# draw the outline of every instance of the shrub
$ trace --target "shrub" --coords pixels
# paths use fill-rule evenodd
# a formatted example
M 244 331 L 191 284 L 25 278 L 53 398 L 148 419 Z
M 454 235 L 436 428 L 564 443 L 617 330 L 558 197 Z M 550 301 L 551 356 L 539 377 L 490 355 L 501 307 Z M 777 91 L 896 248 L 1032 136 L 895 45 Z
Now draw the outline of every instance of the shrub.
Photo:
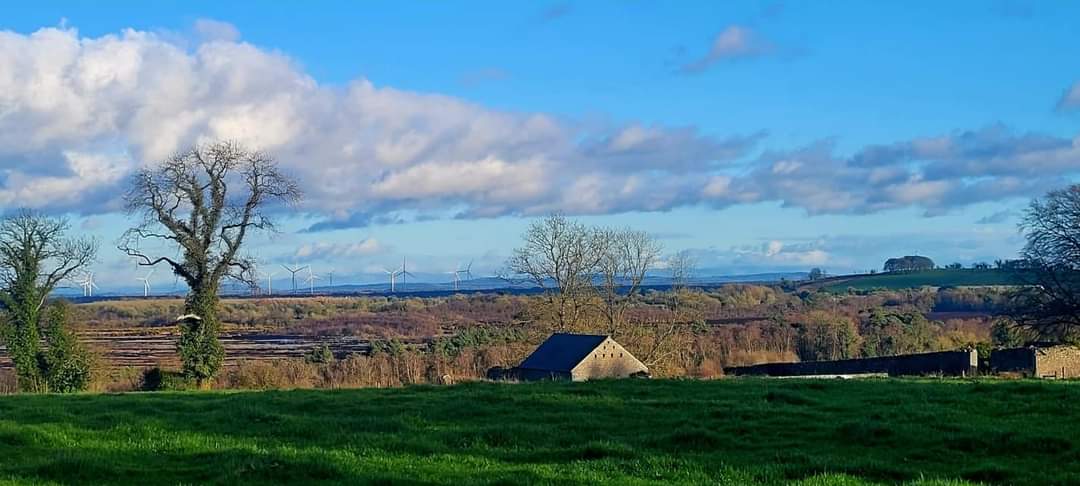
M 143 375 L 142 388 L 145 391 L 179 391 L 197 389 L 197 384 L 194 379 L 190 378 L 179 372 L 163 370 L 161 367 L 155 367 L 146 370 Z
M 48 392 L 68 393 L 86 390 L 91 382 L 94 364 L 92 356 L 67 327 L 67 317 L 68 305 L 62 301 L 49 306 L 46 317 L 47 326 L 44 333 L 48 348 L 38 353 L 38 366 L 46 380 Z
M 335 358 L 328 344 L 324 343 L 307 352 L 304 356 L 304 361 L 311 364 L 325 364 L 332 363 Z

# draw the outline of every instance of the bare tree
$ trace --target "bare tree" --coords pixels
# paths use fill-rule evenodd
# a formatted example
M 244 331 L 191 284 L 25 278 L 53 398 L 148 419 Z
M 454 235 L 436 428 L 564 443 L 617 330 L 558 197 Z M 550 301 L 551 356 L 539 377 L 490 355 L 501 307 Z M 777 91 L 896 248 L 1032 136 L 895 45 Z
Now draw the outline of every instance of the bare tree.
M 597 268 L 599 276 L 598 291 L 603 302 L 603 309 L 609 333 L 616 335 L 623 322 L 625 310 L 639 293 L 647 271 L 654 266 L 663 247 L 647 232 L 624 228 L 619 230 L 609 229 L 596 231 L 602 246 Z
M 274 226 L 269 209 L 275 204 L 294 204 L 303 197 L 296 182 L 281 172 L 271 156 L 263 152 L 249 151 L 230 141 L 198 146 L 172 156 L 156 166 L 142 169 L 133 176 L 126 200 L 126 211 L 142 218 L 141 223 L 125 232 L 119 245 L 120 249 L 146 267 L 165 263 L 191 289 L 185 304 L 185 311 L 201 318 L 182 325 L 179 349 L 185 374 L 205 385 L 220 369 L 224 353 L 218 337 L 220 326 L 217 307 L 221 282 L 227 277 L 251 285 L 255 284 L 254 261 L 239 252 L 245 239 L 253 231 L 274 231 Z M 172 251 L 162 250 L 163 256 L 141 249 L 140 242 L 148 240 L 179 250 L 183 258 L 171 258 Z
M 659 322 L 652 328 L 647 340 L 649 343 L 641 357 L 644 363 L 651 366 L 666 360 L 683 351 L 680 342 L 696 316 L 687 315 L 684 303 L 689 284 L 692 279 L 696 269 L 697 261 L 689 251 L 683 250 L 669 257 L 667 263 L 671 276 L 671 296 L 670 305 L 671 317 L 664 322 Z
M 545 291 L 545 295 L 556 315 L 557 327 L 561 330 L 577 324 L 592 290 L 592 279 L 602 255 L 602 240 L 595 231 L 578 222 L 568 220 L 563 214 L 555 213 L 532 223 L 523 236 L 524 242 L 522 247 L 515 249 L 506 265 L 513 274 L 523 275 Z
M 65 235 L 70 226 L 65 219 L 48 217 L 28 210 L 23 210 L 0 221 L 0 299 L 4 312 L 0 332 L 19 376 L 21 389 L 33 391 L 48 391 L 53 372 L 62 368 L 66 364 L 53 362 L 57 353 L 47 354 L 42 351 L 42 334 L 53 348 L 59 341 L 72 342 L 60 317 L 46 323 L 48 313 L 44 312 L 49 296 L 61 282 L 74 277 L 78 271 L 93 261 L 97 250 L 97 242 L 89 238 L 70 238 Z
M 1043 198 L 1032 201 L 1020 225 L 1028 241 L 1022 252 L 1029 270 L 1019 272 L 1026 284 L 1014 293 L 1014 308 L 1013 317 L 1019 325 L 1032 331 L 1041 340 L 1080 341 L 1080 184 L 1050 192 Z

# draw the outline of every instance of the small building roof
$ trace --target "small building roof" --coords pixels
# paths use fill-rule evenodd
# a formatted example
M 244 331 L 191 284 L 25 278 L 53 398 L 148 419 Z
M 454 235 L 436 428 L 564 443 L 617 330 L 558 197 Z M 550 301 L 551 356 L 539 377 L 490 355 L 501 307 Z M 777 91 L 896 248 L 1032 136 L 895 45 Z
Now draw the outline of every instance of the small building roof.
M 520 364 L 518 368 L 527 369 L 556 371 L 569 372 L 574 368 L 602 343 L 609 337 L 605 335 L 595 335 L 556 333 L 551 336 Z

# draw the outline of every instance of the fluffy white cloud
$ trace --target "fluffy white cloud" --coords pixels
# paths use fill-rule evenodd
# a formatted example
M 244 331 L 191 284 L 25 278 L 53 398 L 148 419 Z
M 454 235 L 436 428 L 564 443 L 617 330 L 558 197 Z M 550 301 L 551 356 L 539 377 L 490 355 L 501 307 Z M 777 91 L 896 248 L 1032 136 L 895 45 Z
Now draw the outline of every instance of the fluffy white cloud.
M 1070 139 L 1039 134 L 1018 134 L 1001 125 L 993 125 L 979 130 L 958 132 L 936 137 L 898 142 L 890 145 L 869 146 L 848 157 L 836 154 L 831 140 L 788 151 L 768 151 L 752 164 L 749 172 L 740 176 L 712 181 L 704 186 L 701 197 L 717 206 L 764 201 L 780 201 L 785 206 L 802 208 L 812 214 L 839 213 L 866 213 L 908 207 L 921 207 L 931 216 L 954 208 L 979 202 L 1031 196 L 1068 183 L 1069 176 L 1080 173 L 1080 139 Z
M 585 212 L 650 208 L 664 209 L 682 201 L 654 198 L 642 175 L 700 171 L 745 154 L 762 135 L 715 139 L 688 128 L 647 127 L 635 124 L 587 130 L 545 114 L 500 112 L 451 97 L 378 87 L 363 78 L 340 87 L 319 85 L 284 55 L 237 41 L 239 34 L 227 24 L 202 19 L 194 27 L 201 41 L 191 46 L 151 33 L 133 30 L 95 38 L 82 37 L 73 29 L 43 29 L 31 34 L 0 32 L 0 204 L 92 212 L 114 210 L 118 186 L 135 166 L 154 161 L 195 142 L 229 138 L 274 153 L 286 169 L 300 177 L 308 195 L 306 212 L 333 216 L 315 226 L 326 229 L 372 221 L 371 213 L 398 210 L 458 211 L 466 217 L 537 213 L 566 206 Z
M 0 205 L 99 213 L 116 211 L 124 179 L 136 167 L 203 140 L 232 139 L 274 153 L 286 169 L 300 177 L 308 197 L 303 209 L 315 219 L 310 231 L 401 221 L 402 215 L 476 217 L 538 214 L 554 210 L 588 214 L 664 210 L 701 203 L 719 207 L 772 200 L 813 213 L 860 213 L 915 206 L 934 214 L 977 201 L 1035 194 L 1080 171 L 1080 141 L 1039 134 L 1016 134 L 1001 126 L 870 147 L 849 157 L 838 155 L 829 140 L 790 150 L 752 154 L 766 134 L 760 131 L 718 139 L 693 128 L 632 123 L 584 126 L 546 114 L 497 111 L 453 97 L 380 87 L 363 78 L 341 86 L 320 85 L 285 55 L 240 41 L 230 25 L 203 20 L 195 26 L 200 40 L 190 44 L 136 29 L 94 38 L 80 36 L 76 30 L 50 28 L 27 34 L 0 31 Z M 720 35 L 708 59 L 757 53 L 767 45 L 740 27 Z

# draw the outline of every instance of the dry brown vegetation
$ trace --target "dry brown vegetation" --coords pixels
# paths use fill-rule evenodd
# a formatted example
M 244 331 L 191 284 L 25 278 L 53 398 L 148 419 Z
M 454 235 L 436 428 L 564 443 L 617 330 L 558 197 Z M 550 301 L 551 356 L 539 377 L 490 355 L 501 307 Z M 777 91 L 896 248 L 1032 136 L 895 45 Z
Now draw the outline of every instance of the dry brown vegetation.
M 491 366 L 513 366 L 556 328 L 552 314 L 541 297 L 490 294 L 421 298 L 363 297 L 327 297 L 224 300 L 222 307 L 228 365 L 213 386 L 229 388 L 264 388 L 382 386 L 480 379 Z M 989 345 L 991 317 L 1001 305 L 1001 294 L 987 289 L 908 290 L 837 294 L 822 292 L 788 293 L 776 286 L 728 285 L 711 289 L 684 289 L 677 297 L 670 292 L 648 292 L 636 299 L 613 330 L 596 302 L 586 306 L 582 317 L 561 330 L 611 334 L 650 367 L 655 376 L 719 377 L 727 366 L 770 362 L 872 356 Z M 171 319 L 183 309 L 180 299 L 135 299 L 74 305 L 71 320 L 85 340 L 98 352 L 100 366 L 95 390 L 120 390 L 140 387 L 143 369 L 156 366 L 175 370 L 175 329 Z M 329 362 L 304 361 L 304 354 L 325 343 L 335 359 Z

